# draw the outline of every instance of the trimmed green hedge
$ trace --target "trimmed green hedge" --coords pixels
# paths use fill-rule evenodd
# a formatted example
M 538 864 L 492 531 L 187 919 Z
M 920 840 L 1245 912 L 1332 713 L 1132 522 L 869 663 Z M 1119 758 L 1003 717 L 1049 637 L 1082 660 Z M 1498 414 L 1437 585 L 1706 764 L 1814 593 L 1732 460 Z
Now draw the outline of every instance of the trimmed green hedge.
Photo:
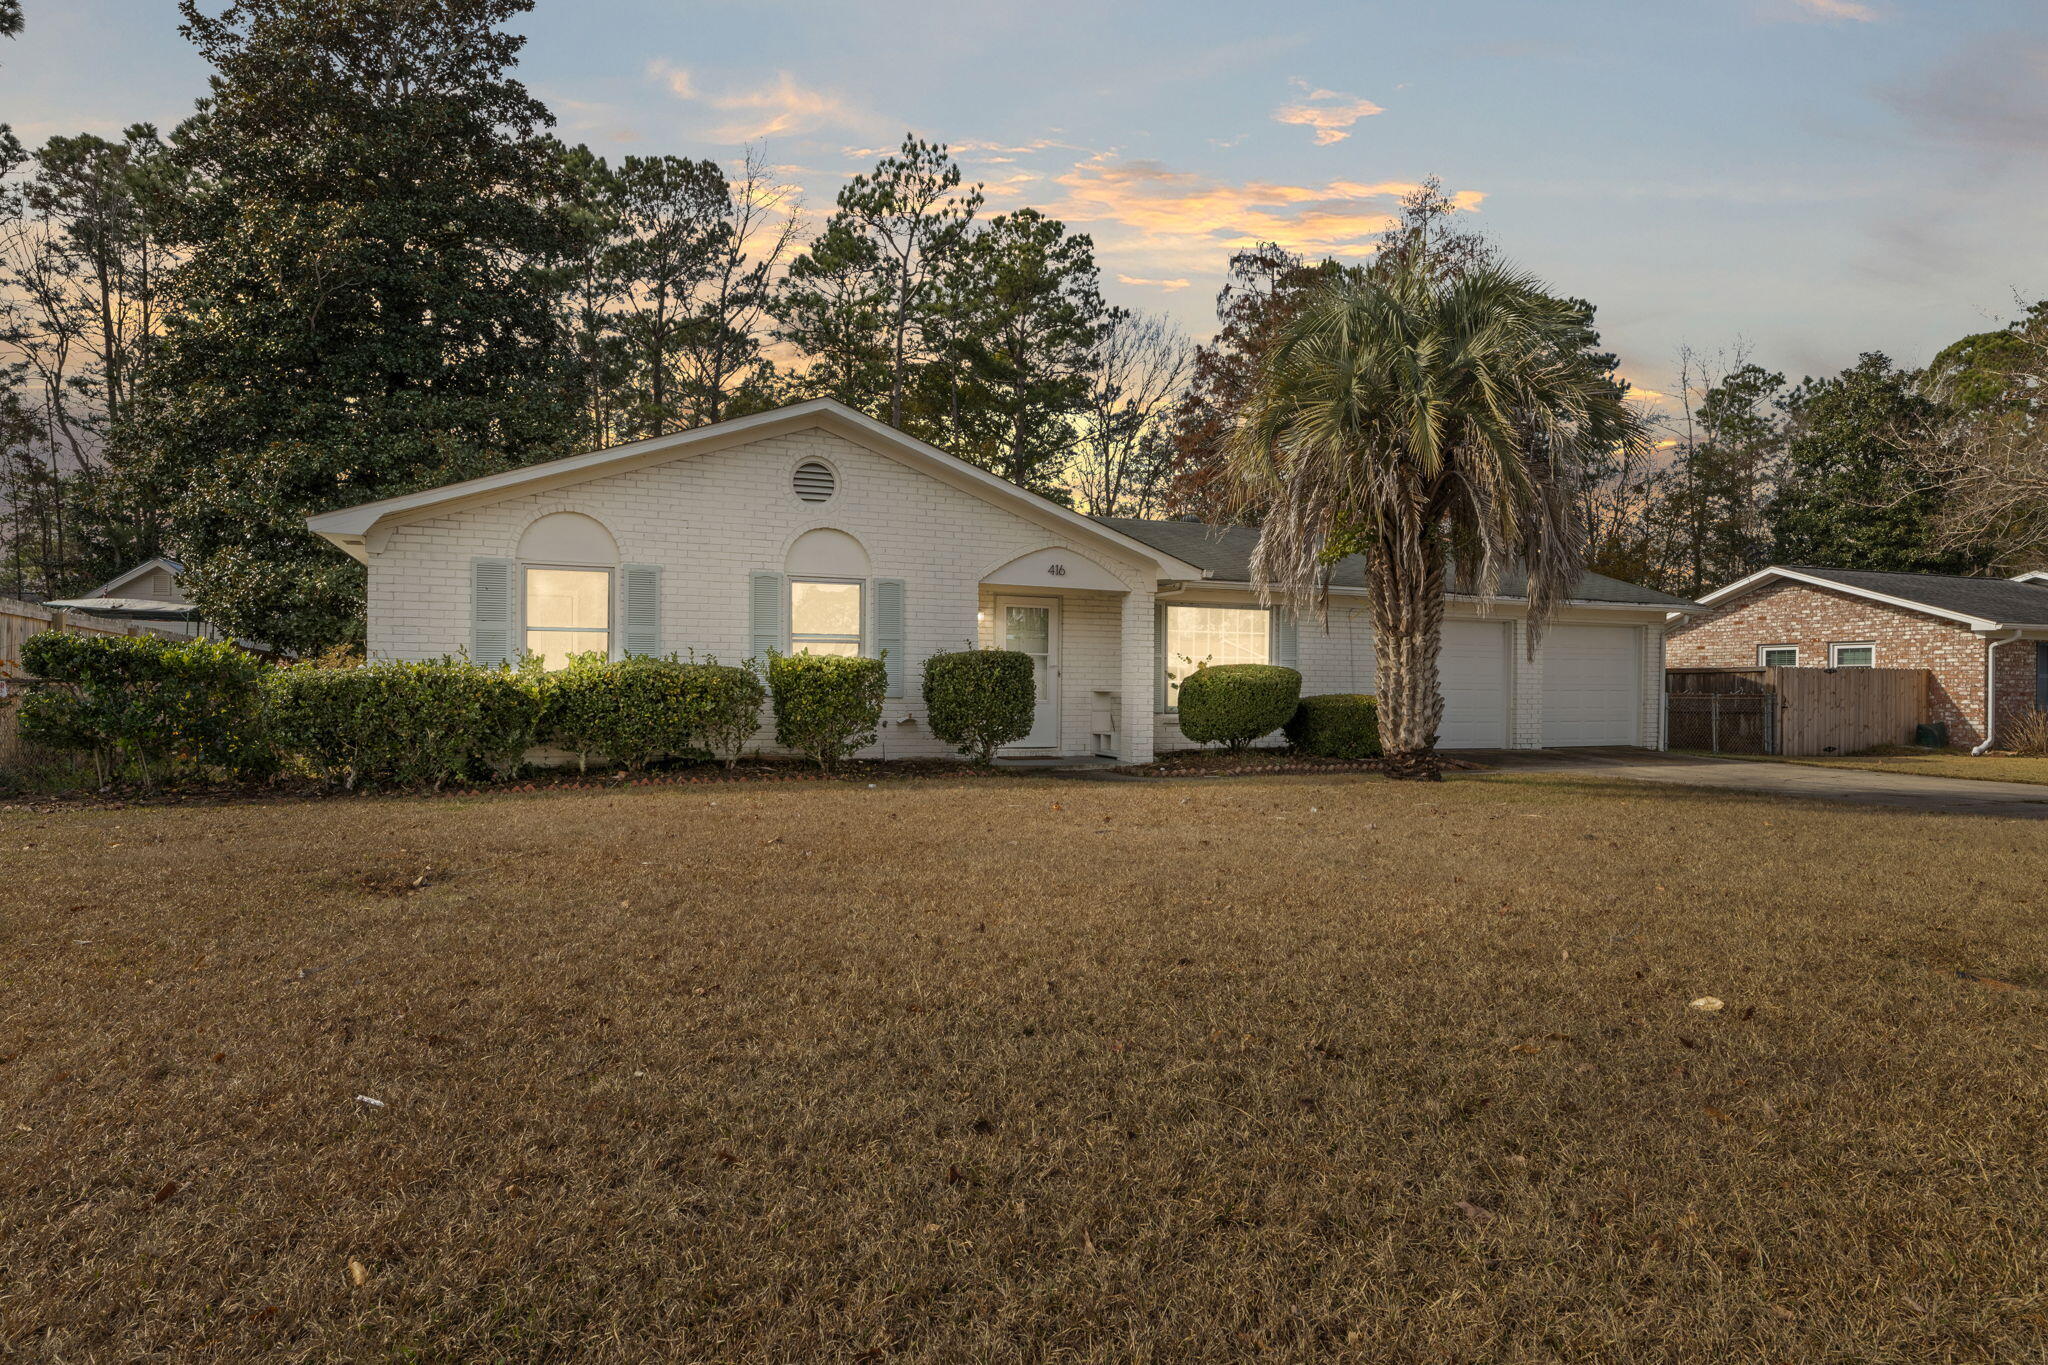
M 540 691 L 511 669 L 448 658 L 424 662 L 378 662 L 352 668 L 328 668 L 304 664 L 274 671 L 269 678 L 266 707 L 271 738 L 280 750 L 301 759 L 316 775 L 352 787 L 366 781 L 439 786 L 513 772 L 538 733 L 541 711 Z
M 1024 652 L 995 649 L 972 649 L 934 654 L 926 660 L 923 672 L 923 697 L 927 707 L 927 723 L 933 735 L 982 766 L 991 762 L 995 749 L 1028 736 L 1034 722 L 1036 687 L 1033 660 Z
M 812 758 L 829 772 L 845 757 L 876 742 L 888 680 L 883 659 L 803 654 L 788 656 L 770 653 L 768 674 L 778 743 Z
M 1294 669 L 1274 665 L 1242 664 L 1200 667 L 1181 684 L 1178 698 L 1180 729 L 1185 738 L 1198 743 L 1219 742 L 1236 751 L 1282 727 L 1294 713 L 1300 700 L 1301 675 Z
M 44 630 L 24 642 L 22 667 L 36 679 L 20 704 L 19 725 L 23 739 L 55 748 L 90 752 L 103 784 L 132 763 L 146 785 L 177 772 L 213 769 L 244 776 L 270 767 L 270 751 L 264 740 L 261 700 L 265 664 L 227 642 L 203 640 L 180 641 L 151 636 L 93 636 Z
M 1302 697 L 1294 714 L 1286 723 L 1285 732 L 1293 747 L 1307 755 L 1344 759 L 1376 758 L 1382 754 L 1378 728 L 1376 697 L 1366 694 L 1327 694 Z
M 659 761 L 715 751 L 730 764 L 757 727 L 765 688 L 751 669 L 683 662 L 674 658 L 633 657 L 612 661 L 594 652 L 572 656 L 564 669 L 538 675 L 540 702 L 539 740 L 576 752 L 580 770 L 596 755 L 633 770 Z

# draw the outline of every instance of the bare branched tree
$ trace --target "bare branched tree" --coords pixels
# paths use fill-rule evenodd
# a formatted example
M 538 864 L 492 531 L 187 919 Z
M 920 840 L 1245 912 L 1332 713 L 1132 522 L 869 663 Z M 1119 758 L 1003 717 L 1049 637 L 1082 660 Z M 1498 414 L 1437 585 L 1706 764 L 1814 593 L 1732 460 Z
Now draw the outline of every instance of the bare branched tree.
M 1150 516 L 1159 512 L 1163 484 L 1170 471 L 1173 444 L 1166 423 L 1187 382 L 1194 348 L 1182 332 L 1166 317 L 1114 309 L 1095 354 L 1087 407 L 1081 417 L 1081 434 L 1070 475 L 1077 504 L 1093 515 Z
M 1914 452 L 1929 482 L 1942 493 L 1937 542 L 1942 548 L 1988 547 L 2000 569 L 2011 572 L 2048 567 L 2048 322 L 2038 310 L 2028 321 L 2015 326 L 1971 366 L 1935 370 L 1929 381 L 1945 412 L 1916 443 Z

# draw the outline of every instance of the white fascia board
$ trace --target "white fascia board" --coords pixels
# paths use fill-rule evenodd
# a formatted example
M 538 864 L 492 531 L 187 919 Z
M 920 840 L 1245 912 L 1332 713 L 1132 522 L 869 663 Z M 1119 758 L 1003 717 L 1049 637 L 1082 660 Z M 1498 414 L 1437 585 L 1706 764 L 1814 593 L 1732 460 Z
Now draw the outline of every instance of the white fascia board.
M 379 524 L 431 509 L 491 500 L 493 495 L 504 495 L 576 482 L 693 448 L 720 448 L 735 439 L 758 439 L 763 430 L 821 414 L 831 401 L 819 399 L 764 413 L 509 470 L 414 493 L 369 502 L 308 517 L 308 528 L 332 540 L 337 535 L 364 536 Z
M 1772 579 L 1797 582 L 1964 624 L 1977 631 L 2012 628 L 1989 619 L 1937 607 L 1773 565 L 1700 597 L 1699 604 L 1711 607 L 1760 583 Z
M 705 454 L 762 439 L 781 431 L 821 426 L 867 447 L 898 457 L 956 488 L 1050 528 L 1109 545 L 1141 562 L 1154 564 L 1161 578 L 1201 578 L 1203 570 L 1028 491 L 834 400 L 822 398 L 706 426 L 308 517 L 308 528 L 365 563 L 367 538 L 372 529 L 526 493 L 562 486 L 688 455 Z
M 1129 556 L 1157 565 L 1157 577 L 1164 579 L 1198 579 L 1206 577 L 1206 571 L 995 475 L 842 404 L 818 399 L 825 404 L 818 422 L 867 447 L 879 446 L 924 462 L 927 472 L 955 487 L 1049 528 L 1084 536 L 1097 543 L 1108 543 Z

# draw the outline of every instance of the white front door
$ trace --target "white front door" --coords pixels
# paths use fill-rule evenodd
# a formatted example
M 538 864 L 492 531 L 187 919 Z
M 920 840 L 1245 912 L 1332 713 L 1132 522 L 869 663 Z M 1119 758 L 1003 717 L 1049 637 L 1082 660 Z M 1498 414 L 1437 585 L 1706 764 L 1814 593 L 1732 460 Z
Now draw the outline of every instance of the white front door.
M 998 647 L 1025 653 L 1033 659 L 1037 696 L 1033 727 L 1028 735 L 1011 747 L 1021 749 L 1058 749 L 1060 732 L 1059 699 L 1059 626 L 1057 599 L 999 597 L 996 601 Z

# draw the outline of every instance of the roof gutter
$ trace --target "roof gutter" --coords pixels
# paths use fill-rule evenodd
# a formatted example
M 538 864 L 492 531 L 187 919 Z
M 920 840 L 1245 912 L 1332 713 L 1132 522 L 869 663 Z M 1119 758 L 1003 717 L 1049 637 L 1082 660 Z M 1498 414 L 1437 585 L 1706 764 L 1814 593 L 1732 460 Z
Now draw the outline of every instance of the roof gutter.
M 1996 652 L 2000 646 L 2024 638 L 2021 629 L 2013 629 L 2005 638 L 1996 640 L 1986 639 L 1986 705 L 1984 739 L 1970 751 L 1973 756 L 1981 755 L 1989 751 L 1996 740 Z

